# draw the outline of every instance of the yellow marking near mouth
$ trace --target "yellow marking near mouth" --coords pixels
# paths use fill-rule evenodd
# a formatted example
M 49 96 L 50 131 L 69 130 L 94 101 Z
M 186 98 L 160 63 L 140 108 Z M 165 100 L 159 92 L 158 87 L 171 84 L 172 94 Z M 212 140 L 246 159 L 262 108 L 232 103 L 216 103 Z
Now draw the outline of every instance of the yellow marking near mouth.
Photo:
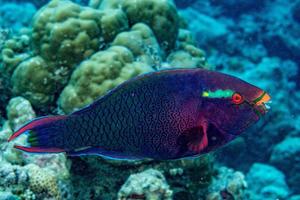
M 271 98 L 265 91 L 263 94 L 254 101 L 256 105 L 262 105 L 264 103 L 268 102 Z

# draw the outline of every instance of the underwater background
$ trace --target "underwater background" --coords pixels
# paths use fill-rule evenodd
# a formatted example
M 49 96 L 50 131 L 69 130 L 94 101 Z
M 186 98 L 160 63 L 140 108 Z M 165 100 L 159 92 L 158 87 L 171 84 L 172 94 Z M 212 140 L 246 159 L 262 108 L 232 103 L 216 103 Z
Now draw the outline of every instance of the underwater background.
M 143 199 L 150 200 L 300 200 L 300 25 L 300 0 L 294 0 L 141 0 L 51 0 L 0 0 L 0 200 L 28 200 L 51 199 L 108 200 L 112 199 L 127 200 Z M 15 150 L 12 143 L 6 142 L 10 135 L 22 125 L 35 117 L 54 114 L 66 114 L 83 107 L 124 81 L 140 74 L 162 69 L 175 68 L 196 68 L 194 67 L 215 70 L 234 75 L 266 90 L 272 97 L 271 109 L 265 117 L 235 140 L 219 150 L 194 159 L 186 159 L 171 161 L 125 161 L 107 160 L 98 156 L 72 157 L 68 158 L 63 154 L 28 154 Z

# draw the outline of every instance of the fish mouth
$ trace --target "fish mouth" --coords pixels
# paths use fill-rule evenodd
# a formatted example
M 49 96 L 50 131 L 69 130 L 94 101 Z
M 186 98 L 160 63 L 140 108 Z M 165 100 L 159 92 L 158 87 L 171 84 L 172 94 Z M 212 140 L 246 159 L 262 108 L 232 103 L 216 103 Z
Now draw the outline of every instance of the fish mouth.
M 272 102 L 270 101 L 271 99 L 270 95 L 264 91 L 263 91 L 261 95 L 255 99 L 252 103 L 256 112 L 260 115 L 264 115 L 265 114 L 269 111 L 271 107 L 270 105 Z

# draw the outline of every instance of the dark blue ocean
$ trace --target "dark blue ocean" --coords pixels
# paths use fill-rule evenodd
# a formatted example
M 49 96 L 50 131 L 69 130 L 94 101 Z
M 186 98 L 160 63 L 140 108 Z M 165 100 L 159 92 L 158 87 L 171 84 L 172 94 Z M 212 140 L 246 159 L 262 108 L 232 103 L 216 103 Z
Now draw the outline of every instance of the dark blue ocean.
M 300 15 L 300 0 L 97 0 L 0 0 L 0 200 L 169 200 L 300 200 Z M 201 68 L 231 75 L 256 86 L 270 96 L 270 100 L 257 97 L 251 107 L 259 104 L 267 112 L 259 116 L 259 121 L 228 143 L 221 141 L 222 145 L 213 151 L 193 157 L 184 157 L 173 160 L 153 159 L 146 157 L 134 161 L 126 156 L 122 149 L 115 147 L 114 151 L 122 151 L 121 157 L 102 155 L 91 155 L 71 156 L 67 153 L 29 153 L 15 149 L 14 144 L 35 147 L 36 143 L 23 134 L 15 140 L 8 142 L 9 137 L 24 125 L 38 117 L 58 115 L 68 115 L 89 105 L 124 82 L 142 74 L 163 70 L 172 70 L 181 68 L 190 69 Z M 207 109 L 207 112 L 214 112 L 224 115 L 221 127 L 216 126 L 214 130 L 222 131 L 231 124 L 233 128 L 225 133 L 230 134 L 244 119 L 222 110 L 221 104 L 215 104 L 213 109 Z M 231 90 L 231 83 L 225 81 L 223 85 L 216 85 L 217 90 L 206 89 L 201 98 L 225 99 L 225 93 Z M 94 141 L 87 128 L 83 135 L 72 129 L 76 144 L 87 137 Z M 71 152 L 77 152 L 92 147 L 88 144 Z M 142 123 L 150 124 L 155 127 L 156 114 L 151 121 Z M 128 146 L 132 143 L 126 136 L 122 138 Z M 168 143 L 163 136 L 159 136 L 161 144 Z M 208 128 L 207 137 L 213 134 L 213 130 Z M 212 145 L 201 139 L 201 145 Z M 122 112 L 122 108 L 115 108 L 113 112 Z M 216 84 L 218 77 L 209 83 Z M 197 137 L 193 137 L 191 142 L 197 142 Z M 128 122 L 126 130 L 133 126 Z M 49 146 L 52 140 L 49 132 Z M 237 93 L 242 99 L 247 97 Z M 149 141 L 144 141 L 146 149 Z M 205 117 L 214 113 L 205 113 Z M 120 116 L 128 116 L 124 112 Z M 214 123 L 218 119 L 210 119 Z M 145 103 L 145 110 L 149 109 Z M 113 151 L 107 147 L 106 151 Z

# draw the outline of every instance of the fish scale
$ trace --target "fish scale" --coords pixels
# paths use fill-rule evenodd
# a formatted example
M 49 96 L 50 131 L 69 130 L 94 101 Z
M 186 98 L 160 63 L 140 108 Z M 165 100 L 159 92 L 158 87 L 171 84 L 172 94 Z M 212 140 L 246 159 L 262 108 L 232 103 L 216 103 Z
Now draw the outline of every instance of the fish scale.
M 95 154 L 106 157 L 117 159 L 134 159 L 149 158 L 162 160 L 167 159 L 174 159 L 199 155 L 214 150 L 235 138 L 247 127 L 256 122 L 259 118 L 257 114 L 260 110 L 256 107 L 262 107 L 270 98 L 264 91 L 237 78 L 222 73 L 199 69 L 180 69 L 155 72 L 136 77 L 122 84 L 88 106 L 69 115 L 47 117 L 35 120 L 21 128 L 9 140 L 13 139 L 28 130 L 30 147 L 16 146 L 16 148 L 29 152 L 65 152 L 69 155 Z M 244 102 L 235 105 L 236 100 L 229 96 L 221 96 L 228 91 L 236 95 L 242 95 Z M 218 95 L 208 96 L 218 90 Z

